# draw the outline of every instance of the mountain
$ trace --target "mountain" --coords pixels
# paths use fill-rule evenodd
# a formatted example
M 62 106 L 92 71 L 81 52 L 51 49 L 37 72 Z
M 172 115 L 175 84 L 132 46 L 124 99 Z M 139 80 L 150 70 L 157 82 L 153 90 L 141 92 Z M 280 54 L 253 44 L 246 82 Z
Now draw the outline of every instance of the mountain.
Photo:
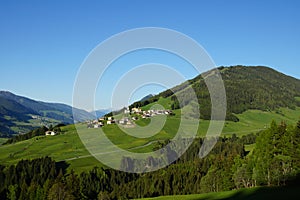
M 154 95 L 150 94 L 146 96 L 141 99 L 140 101 L 143 102 L 153 97 L 153 96 Z
M 43 125 L 47 125 L 59 123 L 70 124 L 75 122 L 88 120 L 93 118 L 93 115 L 86 111 L 69 106 L 64 104 L 56 103 L 48 103 L 40 101 L 36 101 L 25 97 L 19 96 L 7 91 L 0 91 L 0 135 L 7 135 L 26 132 L 36 127 Z M 74 120 L 72 110 L 77 113 L 77 119 Z
M 94 116 L 96 116 L 96 118 L 99 118 L 103 116 L 112 111 L 112 109 L 100 109 L 95 111 L 89 112 Z
M 227 101 L 227 120 L 235 121 L 239 120 L 236 115 L 251 109 L 254 109 L 266 111 L 275 111 L 282 107 L 294 109 L 300 106 L 300 80 L 286 75 L 265 66 L 233 66 L 229 67 L 219 67 L 218 69 L 222 77 L 226 91 Z M 179 109 L 179 104 L 176 97 L 183 97 L 188 96 L 187 88 L 192 87 L 196 93 L 200 107 L 201 119 L 210 119 L 211 108 L 210 95 L 203 79 L 208 76 L 217 76 L 213 69 L 196 77 L 171 89 L 165 91 L 148 99 L 149 100 L 144 102 L 140 101 L 135 103 L 130 107 L 141 107 L 160 100 L 161 99 L 167 99 L 169 107 L 173 109 Z M 186 102 L 185 103 L 187 106 L 189 99 L 185 98 Z

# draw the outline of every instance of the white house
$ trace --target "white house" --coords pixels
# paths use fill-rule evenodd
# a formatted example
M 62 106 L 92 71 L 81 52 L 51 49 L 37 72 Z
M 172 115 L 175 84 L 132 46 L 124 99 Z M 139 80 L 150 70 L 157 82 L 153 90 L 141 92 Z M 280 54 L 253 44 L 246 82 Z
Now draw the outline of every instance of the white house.
M 128 107 L 124 109 L 124 114 L 129 114 L 130 112 L 129 108 Z
M 51 135 L 52 136 L 56 135 L 57 134 L 53 131 L 46 131 L 45 134 L 47 136 Z
M 116 122 L 113 120 L 108 120 L 107 122 L 108 126 L 110 124 L 112 124 Z
M 94 128 L 100 128 L 102 126 L 100 124 L 96 124 L 95 123 Z

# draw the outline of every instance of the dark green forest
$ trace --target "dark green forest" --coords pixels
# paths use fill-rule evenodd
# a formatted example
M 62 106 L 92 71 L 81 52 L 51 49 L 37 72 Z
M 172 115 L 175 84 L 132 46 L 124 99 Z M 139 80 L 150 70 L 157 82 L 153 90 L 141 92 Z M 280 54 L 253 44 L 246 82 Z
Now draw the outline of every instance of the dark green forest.
M 48 157 L 31 160 L 22 160 L 15 165 L 7 166 L 0 166 L 0 199 L 104 199 L 123 199 L 149 197 L 168 195 L 190 194 L 225 191 L 234 189 L 255 187 L 260 186 L 282 186 L 289 185 L 300 173 L 300 122 L 294 126 L 283 123 L 278 124 L 272 122 L 270 128 L 262 132 L 241 137 L 234 135 L 230 138 L 220 137 L 212 152 L 207 157 L 200 159 L 198 155 L 203 139 L 200 138 L 196 139 L 188 150 L 180 159 L 167 167 L 150 173 L 136 174 L 127 173 L 105 168 L 94 168 L 93 170 L 79 174 L 67 171 L 68 164 L 64 162 L 56 162 Z M 256 143 L 253 151 L 249 152 L 245 151 L 244 145 Z M 130 162 L 130 158 L 124 158 L 124 163 Z

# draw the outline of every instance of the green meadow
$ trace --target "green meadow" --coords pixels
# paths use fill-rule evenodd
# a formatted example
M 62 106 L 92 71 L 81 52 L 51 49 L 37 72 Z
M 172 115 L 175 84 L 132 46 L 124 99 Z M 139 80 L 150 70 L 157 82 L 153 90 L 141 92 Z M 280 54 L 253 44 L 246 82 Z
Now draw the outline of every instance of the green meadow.
M 270 199 L 274 200 L 289 199 L 298 199 L 300 194 L 299 187 L 293 187 L 271 188 L 257 187 L 259 188 L 244 189 L 221 192 L 202 194 L 185 195 L 171 196 L 164 196 L 153 198 L 146 198 L 143 200 L 227 200 L 231 199 L 238 200 L 250 199 L 257 200 L 263 200 Z
M 8 140 L 5 138 L 0 138 L 0 147 L 1 145 L 2 144 Z
M 18 142 L 14 144 L 0 146 L 0 163 L 5 165 L 17 163 L 20 159 L 29 159 L 38 158 L 44 156 L 49 156 L 58 161 L 65 161 L 70 165 L 69 169 L 74 169 L 78 172 L 93 168 L 95 165 L 102 166 L 102 164 L 92 156 L 91 156 L 82 143 L 76 130 L 74 125 L 62 127 L 63 134 L 54 136 L 40 136 L 24 141 Z M 133 128 L 121 128 L 117 125 L 106 125 L 101 129 L 111 141 L 120 148 L 130 151 L 139 153 L 144 152 L 151 152 L 153 148 L 157 146 L 159 141 L 173 138 L 176 135 L 181 119 L 178 113 L 173 116 L 156 116 L 151 119 L 141 119 L 135 122 L 137 125 Z M 293 125 L 299 120 L 300 114 L 300 107 L 294 110 L 283 108 L 275 112 L 267 112 L 255 110 L 250 110 L 238 115 L 240 122 L 226 122 L 222 134 L 224 136 L 229 136 L 234 133 L 238 135 L 244 135 L 252 133 L 256 133 L 260 130 L 266 129 L 272 120 L 279 122 L 284 121 L 289 124 Z M 199 124 L 197 135 L 200 137 L 204 136 L 209 125 L 209 121 L 201 120 Z M 78 124 L 78 128 L 87 135 L 96 134 L 99 129 L 88 129 L 85 124 Z M 187 132 L 192 131 L 195 125 L 192 120 L 186 120 L 183 127 Z M 151 130 L 151 127 L 162 126 L 161 130 L 152 134 L 149 137 L 149 132 L 145 131 L 147 127 Z M 127 131 L 135 133 L 137 137 L 126 134 Z M 253 146 L 246 146 L 246 150 L 252 151 Z M 1 138 L 0 142 L 4 142 L 6 140 Z M 165 123 L 160 123 L 165 119 Z

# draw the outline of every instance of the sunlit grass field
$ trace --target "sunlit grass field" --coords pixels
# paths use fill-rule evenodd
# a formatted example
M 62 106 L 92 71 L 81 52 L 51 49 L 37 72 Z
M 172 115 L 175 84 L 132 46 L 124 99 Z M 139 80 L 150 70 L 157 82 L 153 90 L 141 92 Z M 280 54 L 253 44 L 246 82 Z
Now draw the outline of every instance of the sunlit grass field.
M 103 166 L 100 162 L 90 155 L 82 143 L 79 137 L 74 125 L 70 125 L 62 128 L 63 134 L 55 136 L 41 136 L 9 145 L 0 146 L 0 163 L 3 165 L 13 164 L 22 159 L 30 159 L 45 156 L 49 156 L 58 161 L 65 161 L 70 164 L 69 169 L 74 169 L 78 172 L 93 168 L 95 165 L 99 166 Z M 180 115 L 168 116 L 163 128 L 157 133 L 150 137 L 142 138 L 133 137 L 125 133 L 116 125 L 105 125 L 102 129 L 106 135 L 114 144 L 123 149 L 134 152 L 151 152 L 153 148 L 157 145 L 158 141 L 173 138 L 177 133 L 180 121 Z M 276 112 L 266 112 L 255 110 L 250 110 L 238 115 L 240 122 L 226 122 L 222 135 L 225 136 L 229 136 L 234 133 L 238 135 L 245 135 L 251 133 L 256 133 L 260 130 L 266 129 L 272 120 L 276 120 L 278 122 L 284 121 L 289 124 L 295 124 L 300 118 L 300 108 L 295 109 L 297 110 L 283 109 Z M 198 136 L 204 136 L 207 130 L 210 121 L 201 120 L 198 129 Z M 84 131 L 84 134 L 91 134 L 100 130 L 98 129 L 88 129 L 85 124 L 79 124 L 80 129 Z M 136 122 L 144 128 L 150 123 L 151 119 L 144 119 Z M 187 121 L 184 128 L 188 131 L 193 131 L 193 124 L 191 121 Z M 245 147 L 250 151 L 255 147 L 253 145 Z M 153 120 L 154 126 L 160 119 L 158 115 L 157 121 Z M 127 128 L 131 129 L 135 128 Z
M 256 188 L 246 189 L 234 190 L 225 192 L 221 192 L 202 194 L 185 195 L 171 196 L 165 196 L 153 198 L 146 198 L 143 200 L 227 200 L 231 199 L 238 200 L 250 199 L 257 200 L 265 200 L 270 199 L 274 200 L 289 199 L 299 199 L 300 191 L 299 192 L 299 187 L 292 187 L 272 188 L 268 188 L 260 187 L 262 188 Z
M 7 141 L 7 139 L 5 138 L 0 138 L 0 147 L 1 145 L 1 144 Z

